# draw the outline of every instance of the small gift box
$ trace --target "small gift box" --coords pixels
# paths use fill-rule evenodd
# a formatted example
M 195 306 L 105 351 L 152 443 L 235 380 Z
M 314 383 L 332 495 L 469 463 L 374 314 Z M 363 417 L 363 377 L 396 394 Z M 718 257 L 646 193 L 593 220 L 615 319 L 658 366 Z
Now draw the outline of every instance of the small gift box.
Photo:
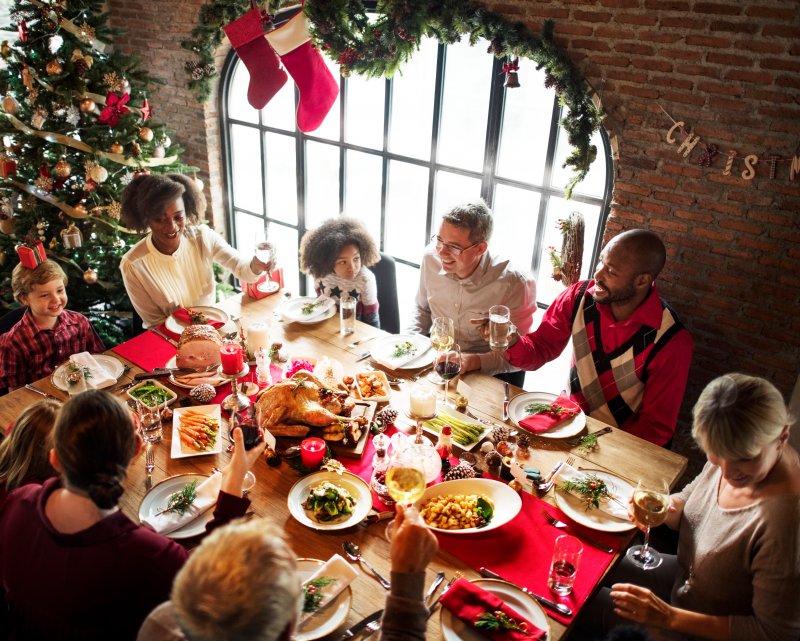
M 17 174 L 17 166 L 16 162 L 12 159 L 4 155 L 0 155 L 0 177 L 9 177 Z
M 21 264 L 30 269 L 34 269 L 41 264 L 47 259 L 45 251 L 42 242 L 36 240 L 36 242 L 18 246 L 16 250 L 19 256 Z
M 257 300 L 275 293 L 284 287 L 284 283 L 283 272 L 282 268 L 271 270 L 271 273 L 263 272 L 255 282 L 249 283 L 243 283 L 245 293 L 250 297 Z

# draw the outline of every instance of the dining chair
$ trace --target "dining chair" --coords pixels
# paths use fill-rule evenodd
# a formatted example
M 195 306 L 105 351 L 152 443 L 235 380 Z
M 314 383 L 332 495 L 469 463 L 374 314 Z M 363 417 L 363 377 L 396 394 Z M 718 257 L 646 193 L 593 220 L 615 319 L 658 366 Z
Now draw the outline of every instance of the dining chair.
M 398 334 L 400 330 L 400 321 L 395 262 L 392 257 L 380 251 L 381 260 L 370 268 L 376 277 L 377 291 L 381 329 L 393 334 Z

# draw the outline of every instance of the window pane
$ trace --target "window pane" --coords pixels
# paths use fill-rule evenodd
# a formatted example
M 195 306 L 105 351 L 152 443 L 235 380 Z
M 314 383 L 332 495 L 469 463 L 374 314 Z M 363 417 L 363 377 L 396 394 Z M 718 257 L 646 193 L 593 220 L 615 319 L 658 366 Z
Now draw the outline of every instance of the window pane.
M 267 197 L 267 213 L 268 217 L 291 224 L 297 224 L 297 198 L 295 150 L 296 140 L 294 136 L 270 133 L 265 133 Z
M 390 124 L 389 147 L 390 153 L 421 159 L 429 159 L 431 151 L 431 136 L 438 47 L 438 40 L 427 38 L 422 41 L 420 49 L 392 79 L 392 110 Z
M 438 221 L 442 215 L 456 205 L 472 201 L 480 197 L 481 185 L 480 179 L 438 170 L 436 175 L 433 216 L 433 231 L 438 230 Z
M 553 91 L 544 87 L 544 71 L 536 71 L 536 63 L 523 58 L 520 62 L 520 88 L 505 89 L 505 101 L 497 169 L 498 176 L 542 186 L 549 134 L 551 125 L 554 96 Z
M 236 236 L 236 246 L 243 256 L 248 257 L 252 257 L 255 253 L 255 247 L 256 243 L 264 238 L 264 220 L 262 218 L 238 211 L 235 214 Z
M 283 269 L 284 279 L 284 285 L 287 291 L 298 293 L 300 275 L 299 270 L 298 247 L 298 234 L 296 229 L 275 224 L 268 225 L 268 234 L 270 239 L 277 244 L 277 254 L 276 261 L 278 267 Z
M 263 214 L 260 137 L 257 129 L 235 124 L 231 126 L 231 153 L 234 206 L 239 208 L 246 209 L 258 214 Z
M 396 161 L 391 161 L 389 167 L 389 180 L 387 200 L 385 250 L 389 254 L 419 264 L 423 247 L 426 241 L 426 230 L 425 225 L 427 209 L 428 173 L 427 168 Z
M 250 75 L 246 67 L 238 60 L 233 69 L 233 77 L 230 86 L 228 96 L 228 115 L 231 119 L 240 120 L 250 123 L 258 124 L 258 111 L 253 108 L 247 101 L 247 92 L 250 80 Z
M 603 198 L 605 191 L 606 169 L 606 160 L 603 143 L 600 132 L 594 132 L 591 143 L 597 147 L 598 151 L 596 159 L 592 164 L 586 178 L 575 187 L 575 193 Z M 561 167 L 572 150 L 568 142 L 567 135 L 564 129 L 560 127 L 553 169 L 552 186 L 559 188 L 565 187 L 572 176 L 573 170 Z
M 349 150 L 346 154 L 346 183 L 344 212 L 348 215 L 362 220 L 379 245 L 380 233 L 381 190 L 382 180 L 382 160 L 380 156 Z
M 295 106 L 295 86 L 290 76 L 283 86 L 261 111 L 262 115 L 262 122 L 270 126 L 292 132 L 296 131 Z M 241 67 L 245 66 L 240 63 Z
M 531 266 L 541 197 L 539 193 L 499 184 L 496 189 L 493 211 L 494 222 L 491 245 L 495 251 L 510 259 L 518 269 L 530 270 Z
M 420 269 L 397 262 L 396 265 L 397 289 L 400 312 L 400 324 L 401 332 L 406 328 L 410 326 L 412 321 L 415 307 L 414 303 L 418 289 Z
M 383 146 L 383 137 L 385 94 L 386 81 L 382 78 L 368 78 L 354 74 L 347 80 L 346 114 L 345 125 L 345 138 L 348 143 L 380 150 Z
M 339 94 L 320 127 L 312 132 L 308 132 L 308 135 L 334 141 L 340 141 L 340 102 L 341 94 Z M 341 76 L 338 65 L 325 55 L 322 56 L 336 83 L 340 83 Z M 293 84 L 290 79 L 289 84 Z
M 339 213 L 339 150 L 337 146 L 310 141 L 306 142 L 307 166 L 305 224 L 307 228 L 315 227 L 328 218 L 335 216 Z
M 487 116 L 491 83 L 493 57 L 486 53 L 486 41 L 481 40 L 474 48 L 466 41 L 451 45 L 447 49 L 440 135 L 437 161 L 443 164 L 480 172 L 483 166 L 486 137 Z

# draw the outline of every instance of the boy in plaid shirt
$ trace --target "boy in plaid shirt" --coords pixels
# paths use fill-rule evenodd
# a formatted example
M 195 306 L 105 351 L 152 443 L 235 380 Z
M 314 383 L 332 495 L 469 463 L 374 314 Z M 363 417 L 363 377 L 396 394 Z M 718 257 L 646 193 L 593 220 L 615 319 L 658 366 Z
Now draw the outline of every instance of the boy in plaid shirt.
M 12 288 L 15 299 L 27 308 L 23 318 L 4 334 L 0 335 L 0 388 L 5 387 L 12 389 L 47 376 L 59 365 L 77 353 L 87 351 L 94 354 L 105 351 L 105 347 L 86 317 L 79 313 L 66 310 L 67 298 L 66 290 L 67 276 L 58 264 L 48 259 L 32 270 L 21 263 L 16 266 L 12 273 Z

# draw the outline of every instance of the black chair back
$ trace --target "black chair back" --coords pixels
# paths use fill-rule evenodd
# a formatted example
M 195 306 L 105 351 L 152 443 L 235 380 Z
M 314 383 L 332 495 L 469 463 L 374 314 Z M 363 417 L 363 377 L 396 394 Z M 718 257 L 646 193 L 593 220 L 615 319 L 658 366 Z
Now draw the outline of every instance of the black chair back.
M 7 312 L 0 317 L 0 335 L 8 331 L 20 320 L 21 320 L 27 308 L 25 307 L 20 307 Z
M 379 316 L 382 329 L 393 334 L 398 334 L 400 330 L 400 320 L 397 290 L 396 267 L 394 259 L 390 256 L 381 252 L 381 260 L 370 268 L 376 277 L 377 291 L 377 296 L 379 304 Z

